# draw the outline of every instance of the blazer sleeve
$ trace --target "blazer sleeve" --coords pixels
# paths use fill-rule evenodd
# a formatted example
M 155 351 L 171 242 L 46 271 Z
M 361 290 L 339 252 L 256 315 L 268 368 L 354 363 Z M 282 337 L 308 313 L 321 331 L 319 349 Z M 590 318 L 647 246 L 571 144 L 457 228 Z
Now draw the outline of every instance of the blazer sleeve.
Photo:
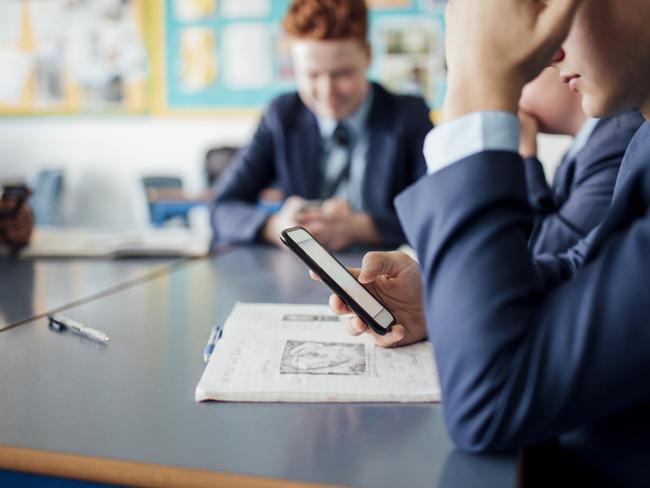
M 274 140 L 272 130 L 272 107 L 263 117 L 249 145 L 239 152 L 222 177 L 215 183 L 214 196 L 210 206 L 210 216 L 213 233 L 213 245 L 222 245 L 240 242 L 250 242 L 255 240 L 260 229 L 268 217 L 267 212 L 257 207 L 258 194 L 273 181 L 275 173 L 274 154 Z
M 512 449 L 551 438 L 577 427 L 587 425 L 650 401 L 650 389 L 645 387 L 650 366 L 650 329 L 647 325 L 648 284 L 646 270 L 650 268 L 650 255 L 645 244 L 650 238 L 650 218 L 645 211 L 626 232 L 613 233 L 600 247 L 598 254 L 571 279 L 550 290 L 543 290 L 527 246 L 531 217 L 521 159 L 516 153 L 489 151 L 470 156 L 434 174 L 424 178 L 397 199 L 397 209 L 409 240 L 417 251 L 422 272 L 425 306 L 430 339 L 434 345 L 442 390 L 444 416 L 451 436 L 461 448 L 471 451 L 498 451 Z
M 410 166 L 411 170 L 411 181 L 415 182 L 426 173 L 427 169 L 426 161 L 423 150 L 425 140 L 427 135 L 434 128 L 430 114 L 430 109 L 422 99 L 419 99 L 415 110 L 413 110 L 412 119 L 412 126 L 408 132 L 407 137 L 407 146 L 410 150 L 409 156 L 412 162 Z
M 557 209 L 554 203 L 553 193 L 547 182 L 543 167 L 541 163 L 537 157 L 531 156 L 523 159 L 524 163 L 524 169 L 529 203 L 534 212 L 542 214 L 551 212 Z
M 402 190 L 416 181 L 426 173 L 426 162 L 423 151 L 425 137 L 433 127 L 429 114 L 429 108 L 422 99 L 416 99 L 412 105 L 406 112 L 405 128 L 402 133 L 404 138 L 403 143 L 406 161 L 392 161 L 388 164 L 404 164 L 407 173 L 406 180 L 400 188 L 391 196 L 391 201 Z M 406 239 L 392 201 L 388 209 L 370 209 L 368 212 L 381 238 L 382 244 L 389 246 L 398 246 L 404 243 Z
M 593 157 L 593 152 L 586 151 L 579 155 L 575 167 L 582 169 L 576 177 L 569 196 L 565 201 L 558 205 L 547 198 L 540 199 L 541 193 L 541 185 L 535 194 L 530 195 L 534 209 L 537 213 L 529 245 L 534 255 L 545 253 L 560 253 L 565 251 L 586 235 L 602 221 L 609 208 L 620 164 L 624 154 L 624 147 L 620 152 L 610 153 L 600 152 L 598 159 L 585 161 L 579 159 Z

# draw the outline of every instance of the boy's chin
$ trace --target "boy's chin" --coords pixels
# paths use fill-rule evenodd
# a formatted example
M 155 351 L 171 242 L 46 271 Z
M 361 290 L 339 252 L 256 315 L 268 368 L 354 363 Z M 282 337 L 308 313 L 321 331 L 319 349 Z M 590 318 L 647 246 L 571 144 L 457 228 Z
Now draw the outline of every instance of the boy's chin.
M 608 100 L 607 98 L 600 96 L 596 96 L 588 94 L 582 94 L 582 107 L 585 114 L 592 118 L 601 118 L 613 115 L 621 112 L 632 107 L 625 106 L 625 105 L 612 100 Z

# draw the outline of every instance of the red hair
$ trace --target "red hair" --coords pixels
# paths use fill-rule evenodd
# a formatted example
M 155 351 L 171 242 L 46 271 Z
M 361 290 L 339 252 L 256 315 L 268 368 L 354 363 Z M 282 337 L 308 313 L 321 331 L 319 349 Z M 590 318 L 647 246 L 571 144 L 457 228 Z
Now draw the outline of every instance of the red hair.
M 367 34 L 368 26 L 366 0 L 293 0 L 282 22 L 284 28 L 290 36 L 299 39 L 329 40 L 356 39 L 363 43 L 367 43 Z

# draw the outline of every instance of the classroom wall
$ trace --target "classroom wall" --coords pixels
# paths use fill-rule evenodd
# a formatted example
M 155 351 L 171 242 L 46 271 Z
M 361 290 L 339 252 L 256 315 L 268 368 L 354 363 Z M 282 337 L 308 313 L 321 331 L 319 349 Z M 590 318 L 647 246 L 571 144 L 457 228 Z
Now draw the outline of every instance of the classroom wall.
M 29 178 L 45 167 L 63 167 L 66 171 L 66 197 L 64 201 L 65 224 L 122 228 L 142 227 L 148 223 L 144 196 L 140 191 L 139 177 L 147 173 L 176 174 L 183 178 L 188 192 L 198 191 L 203 185 L 202 165 L 205 153 L 211 147 L 222 145 L 242 145 L 248 141 L 257 123 L 257 116 L 233 118 L 204 117 L 194 118 L 112 117 L 46 117 L 0 118 L 0 181 Z
M 198 191 L 202 186 L 202 164 L 206 150 L 217 145 L 243 145 L 249 140 L 257 123 L 257 116 L 234 117 L 163 118 L 147 117 L 44 117 L 0 118 L 0 180 L 31 178 L 38 170 L 48 167 L 63 167 L 66 171 L 66 197 L 64 201 L 65 224 L 122 229 L 141 228 L 148 225 L 148 215 L 139 181 L 140 176 L 148 173 L 177 174 L 182 177 L 189 192 Z M 540 153 L 550 176 L 554 169 L 554 164 L 570 143 L 570 137 L 542 136 L 540 146 Z

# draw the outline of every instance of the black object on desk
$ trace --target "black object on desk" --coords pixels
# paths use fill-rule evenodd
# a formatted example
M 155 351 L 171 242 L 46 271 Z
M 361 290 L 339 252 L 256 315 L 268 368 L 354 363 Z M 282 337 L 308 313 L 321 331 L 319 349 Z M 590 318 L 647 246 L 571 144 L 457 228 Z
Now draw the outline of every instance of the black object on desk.
M 30 195 L 30 191 L 26 185 L 22 184 L 13 184 L 11 185 L 4 185 L 1 199 L 0 200 L 4 205 L 0 209 L 0 219 L 12 219 L 16 217 L 22 206 L 26 201 Z M 5 205 L 10 208 L 4 208 Z

